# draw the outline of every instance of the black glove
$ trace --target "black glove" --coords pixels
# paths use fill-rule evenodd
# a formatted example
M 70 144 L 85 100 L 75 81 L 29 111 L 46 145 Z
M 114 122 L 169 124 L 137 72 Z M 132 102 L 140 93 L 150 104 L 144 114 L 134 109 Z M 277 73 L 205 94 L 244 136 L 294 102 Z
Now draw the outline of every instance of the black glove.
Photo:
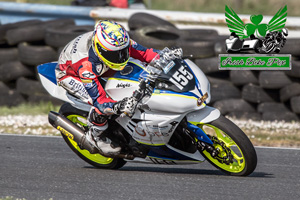
M 137 100 L 133 97 L 125 97 L 124 99 L 114 104 L 113 109 L 114 113 L 120 115 L 120 114 L 125 113 L 125 114 L 130 116 L 131 115 L 132 115 L 134 111 L 137 104 Z
M 182 48 L 175 46 L 174 46 L 170 48 L 171 51 L 176 58 L 182 58 L 183 52 Z

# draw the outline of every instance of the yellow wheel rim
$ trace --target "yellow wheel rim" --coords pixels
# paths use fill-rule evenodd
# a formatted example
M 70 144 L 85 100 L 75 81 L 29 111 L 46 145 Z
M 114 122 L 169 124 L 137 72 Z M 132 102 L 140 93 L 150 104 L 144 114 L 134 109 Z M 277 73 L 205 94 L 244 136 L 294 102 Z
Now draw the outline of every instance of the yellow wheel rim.
M 234 162 L 227 164 L 221 162 L 217 159 L 212 157 L 210 153 L 206 151 L 203 151 L 203 153 L 206 157 L 208 159 L 215 164 L 215 165 L 224 170 L 233 173 L 238 173 L 243 171 L 245 167 L 245 159 L 243 154 L 241 150 L 237 144 L 224 132 L 216 127 L 213 126 L 209 124 L 201 124 L 203 125 L 199 125 L 201 129 L 209 135 L 211 135 L 211 132 L 207 133 L 204 126 L 206 126 L 210 128 L 210 129 L 214 131 L 214 135 L 219 141 L 223 142 L 226 147 L 225 150 L 221 145 L 214 143 L 214 147 L 219 149 L 219 154 L 216 156 L 219 158 L 223 158 L 227 156 L 228 152 L 227 150 L 230 149 L 230 153 L 231 153 L 233 157 L 232 161 Z
M 82 155 L 88 159 L 96 163 L 104 165 L 109 164 L 114 160 L 113 158 L 105 157 L 100 154 L 91 154 L 89 151 L 80 149 L 80 148 L 77 143 L 73 140 L 69 138 L 67 139 L 69 140 L 71 145 Z M 74 123 L 82 127 L 87 126 L 86 122 L 86 118 L 82 116 L 78 115 L 68 115 L 67 118 Z

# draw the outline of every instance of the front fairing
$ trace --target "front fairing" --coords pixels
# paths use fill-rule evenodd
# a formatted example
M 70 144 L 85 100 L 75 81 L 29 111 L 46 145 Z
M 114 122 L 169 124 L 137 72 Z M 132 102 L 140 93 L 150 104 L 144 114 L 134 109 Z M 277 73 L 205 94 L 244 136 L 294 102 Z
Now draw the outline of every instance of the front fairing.
M 156 78 L 155 85 L 152 96 L 150 98 L 146 103 L 149 107 L 149 109 L 158 111 L 182 113 L 200 109 L 206 105 L 202 105 L 198 106 L 197 103 L 198 99 L 206 93 L 208 94 L 208 99 L 203 103 L 208 103 L 210 99 L 210 91 L 209 83 L 203 72 L 190 60 L 186 60 L 176 59 L 169 65 L 168 69 L 163 72 Z M 119 100 L 132 95 L 134 91 L 138 89 L 139 82 L 139 78 L 145 78 L 148 74 L 147 70 L 142 63 L 136 60 L 131 60 L 123 71 L 116 73 L 113 78 L 108 79 L 106 86 L 106 91 L 110 97 L 111 97 L 115 100 Z

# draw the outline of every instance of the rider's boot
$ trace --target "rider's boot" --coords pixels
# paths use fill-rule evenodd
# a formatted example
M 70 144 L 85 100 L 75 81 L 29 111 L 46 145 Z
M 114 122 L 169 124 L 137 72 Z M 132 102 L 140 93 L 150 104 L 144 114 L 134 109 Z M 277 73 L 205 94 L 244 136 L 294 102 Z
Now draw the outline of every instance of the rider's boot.
M 119 154 L 121 150 L 121 148 L 119 147 L 115 147 L 112 143 L 112 141 L 108 138 L 103 136 L 104 131 L 108 128 L 108 125 L 106 117 L 101 115 L 96 112 L 94 108 L 93 107 L 90 111 L 88 118 L 88 124 L 89 130 L 86 135 L 86 139 L 100 151 L 100 153 L 115 155 Z

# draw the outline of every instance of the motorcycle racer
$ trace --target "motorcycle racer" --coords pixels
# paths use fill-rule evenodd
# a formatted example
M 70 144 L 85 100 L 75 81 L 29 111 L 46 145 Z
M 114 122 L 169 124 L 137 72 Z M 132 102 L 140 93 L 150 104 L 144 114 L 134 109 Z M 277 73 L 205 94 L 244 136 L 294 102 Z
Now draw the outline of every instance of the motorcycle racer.
M 83 101 L 93 105 L 88 116 L 88 122 L 89 130 L 86 136 L 89 142 L 99 149 L 99 151 L 108 154 L 118 154 L 122 148 L 114 146 L 109 138 L 104 137 L 102 133 L 108 128 L 107 119 L 109 115 L 118 114 L 125 112 L 129 114 L 133 112 L 136 102 L 135 98 L 129 97 L 117 102 L 108 97 L 101 83 L 99 78 L 104 76 L 111 71 L 120 71 L 124 69 L 130 56 L 143 62 L 149 63 L 157 54 L 157 50 L 150 48 L 146 48 L 138 44 L 130 38 L 126 30 L 119 24 L 113 21 L 103 20 L 96 23 L 94 31 L 89 32 L 79 36 L 67 44 L 62 51 L 59 58 L 58 64 L 56 68 L 56 75 L 58 84 L 66 89 L 70 93 Z

